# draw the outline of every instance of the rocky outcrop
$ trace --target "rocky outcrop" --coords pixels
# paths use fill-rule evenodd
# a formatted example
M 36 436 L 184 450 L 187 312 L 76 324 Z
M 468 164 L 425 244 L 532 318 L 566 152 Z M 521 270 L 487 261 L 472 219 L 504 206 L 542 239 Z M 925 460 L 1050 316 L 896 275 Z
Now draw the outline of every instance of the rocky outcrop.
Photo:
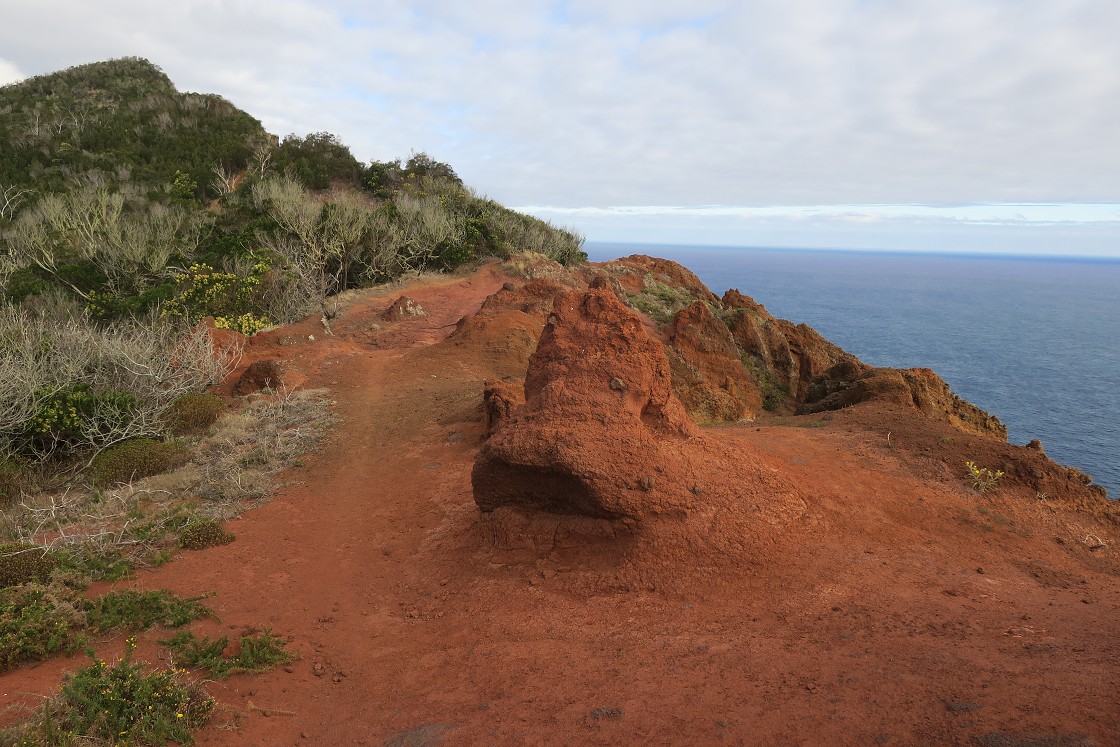
M 745 355 L 749 356 L 758 362 L 757 372 L 765 391 L 768 409 L 780 409 L 782 405 L 795 409 L 806 401 L 810 385 L 813 379 L 840 362 L 845 362 L 857 367 L 867 368 L 853 356 L 827 340 L 806 324 L 797 325 L 774 317 L 762 305 L 735 289 L 730 289 L 724 295 L 722 301 L 724 307 L 735 312 L 730 318 L 729 325 L 733 338 Z
M 389 321 L 400 321 L 416 317 L 427 316 L 427 312 L 421 305 L 411 298 L 407 296 L 399 296 L 382 314 L 382 319 Z
M 637 294 L 658 283 L 673 288 L 681 289 L 696 299 L 718 304 L 718 299 L 693 272 L 673 261 L 639 254 L 635 254 L 606 263 L 604 267 L 617 278 L 620 285 L 626 293 Z
M 525 403 L 502 422 L 480 449 L 472 474 L 475 501 L 484 513 L 503 506 L 612 519 L 662 512 L 687 502 L 691 494 L 680 487 L 687 482 L 688 463 L 685 446 L 700 433 L 673 393 L 669 364 L 662 345 L 647 334 L 640 319 L 601 283 L 587 292 L 566 291 L 559 294 L 529 365 L 525 382 Z
M 554 298 L 566 287 L 549 278 L 537 278 L 525 283 L 506 283 L 500 290 L 486 298 L 478 312 L 460 319 L 450 337 L 452 343 L 466 348 L 481 345 L 484 353 L 490 358 L 509 365 L 508 374 L 522 377 L 531 354 L 536 347 L 547 317 L 552 310 Z
M 997 418 L 954 394 L 946 382 L 928 368 L 901 369 L 868 367 L 849 361 L 844 361 L 834 366 L 812 382 L 806 402 L 800 409 L 805 414 L 839 409 L 864 402 L 879 401 L 911 407 L 932 419 L 946 421 L 961 430 L 978 435 L 1007 440 L 1007 429 Z
M 275 359 L 261 359 L 253 362 L 241 375 L 234 386 L 233 393 L 239 396 L 244 396 L 267 388 L 276 389 L 283 385 L 283 368 L 281 362 Z
M 763 408 L 759 384 L 743 365 L 740 352 L 726 324 L 715 316 L 706 302 L 696 301 L 677 313 L 666 329 L 668 337 L 666 349 L 671 365 L 673 389 L 690 415 L 699 422 L 730 421 L 755 418 Z

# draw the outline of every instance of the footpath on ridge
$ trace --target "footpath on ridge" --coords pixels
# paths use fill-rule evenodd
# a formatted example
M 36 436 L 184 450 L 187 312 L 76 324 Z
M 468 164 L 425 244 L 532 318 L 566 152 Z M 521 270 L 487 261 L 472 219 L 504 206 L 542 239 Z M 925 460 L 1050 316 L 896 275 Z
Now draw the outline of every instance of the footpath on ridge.
M 902 416 L 870 408 L 821 420 L 807 416 L 703 428 L 705 436 L 746 454 L 783 489 L 780 521 L 759 508 L 759 529 L 741 528 L 751 553 L 692 559 L 665 537 L 635 553 L 619 541 L 582 544 L 547 516 L 512 527 L 481 514 L 471 491 L 471 471 L 484 436 L 483 382 L 504 377 L 518 387 L 538 335 L 523 315 L 496 316 L 461 337 L 451 333 L 507 283 L 524 284 L 493 262 L 473 272 L 359 294 L 325 334 L 317 319 L 263 335 L 249 347 L 247 359 L 280 358 L 289 384 L 327 391 L 337 423 L 271 501 L 230 524 L 237 541 L 177 558 L 122 584 L 192 595 L 215 592 L 207 603 L 221 617 L 193 627 L 203 633 L 230 635 L 262 626 L 285 638 L 300 657 L 289 668 L 207 684 L 220 705 L 198 744 L 236 745 L 820 744 L 1107 745 L 1120 733 L 1119 569 L 1111 545 L 1095 552 L 1056 541 L 1097 525 L 1005 495 L 981 504 L 962 481 L 919 466 L 945 437 L 907 438 Z M 48 693 L 75 660 L 62 660 L 6 677 L 8 689 Z M 428 313 L 387 323 L 380 315 L 404 293 Z

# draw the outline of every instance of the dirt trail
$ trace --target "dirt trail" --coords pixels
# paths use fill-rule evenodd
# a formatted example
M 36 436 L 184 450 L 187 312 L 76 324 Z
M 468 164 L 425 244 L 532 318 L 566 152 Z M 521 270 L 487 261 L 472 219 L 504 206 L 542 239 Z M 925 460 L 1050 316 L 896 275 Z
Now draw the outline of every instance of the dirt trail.
M 709 432 L 750 451 L 795 484 L 804 508 L 787 534 L 767 539 L 774 561 L 724 574 L 717 568 L 675 567 L 672 589 L 611 590 L 604 564 L 627 561 L 554 547 L 499 549 L 491 540 L 471 496 L 470 469 L 482 435 L 480 399 L 483 379 L 517 371 L 509 360 L 445 340 L 460 317 L 472 313 L 507 280 L 493 264 L 470 276 L 424 281 L 406 290 L 430 315 L 371 328 L 395 294 L 372 294 L 335 322 L 334 338 L 310 322 L 292 332 L 300 342 L 284 349 L 306 388 L 328 387 L 339 423 L 269 504 L 234 521 L 235 543 L 181 556 L 129 583 L 187 594 L 217 592 L 210 604 L 222 618 L 195 626 L 201 632 L 231 634 L 260 625 L 287 637 L 301 658 L 286 670 L 209 684 L 222 706 L 198 742 L 210 745 L 744 744 L 749 745 L 1120 744 L 1119 583 L 1108 567 L 1097 570 L 1074 554 L 1057 552 L 1043 522 L 978 527 L 974 497 L 957 483 L 920 476 L 860 423 L 722 426 Z M 79 663 L 63 660 L 0 678 L 5 693 L 54 688 L 60 671 Z

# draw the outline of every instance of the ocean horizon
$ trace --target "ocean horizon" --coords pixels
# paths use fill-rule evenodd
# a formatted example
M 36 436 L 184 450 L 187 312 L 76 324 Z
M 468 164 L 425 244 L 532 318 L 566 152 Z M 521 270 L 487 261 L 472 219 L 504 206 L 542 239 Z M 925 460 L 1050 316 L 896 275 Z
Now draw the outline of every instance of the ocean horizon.
M 1120 460 L 1116 452 L 1120 426 L 1120 258 L 870 250 L 787 249 L 638 243 L 586 242 L 585 249 L 593 262 L 639 253 L 671 259 L 689 268 L 718 295 L 733 287 L 762 304 L 775 316 L 810 326 L 863 361 L 876 366 L 931 368 L 949 383 L 954 392 L 1000 418 L 1008 428 L 1010 443 L 1023 444 L 1037 437 L 1053 460 L 1084 470 L 1114 498 L 1120 497 Z

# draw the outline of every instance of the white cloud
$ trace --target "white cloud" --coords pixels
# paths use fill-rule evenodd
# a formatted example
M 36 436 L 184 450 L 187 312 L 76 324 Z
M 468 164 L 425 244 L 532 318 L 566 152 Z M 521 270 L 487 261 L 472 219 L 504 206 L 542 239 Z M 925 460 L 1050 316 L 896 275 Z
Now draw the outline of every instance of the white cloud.
M 2 86 L 19 81 L 26 77 L 16 66 L 15 64 L 0 57 L 0 86 Z
M 252 113 L 278 134 L 332 130 L 362 158 L 390 158 L 421 149 L 451 163 L 469 184 L 507 203 L 562 206 L 649 205 L 800 205 L 1120 202 L 1120 150 L 1113 141 L 1120 116 L 1120 47 L 1112 37 L 1120 24 L 1120 4 L 1083 0 L 1021 3 L 1015 0 L 797 0 L 778 2 L 716 0 L 517 2 L 503 0 L 390 2 L 286 0 L 185 0 L 172 4 L 136 0 L 1 2 L 0 48 L 19 70 L 35 74 L 118 55 L 142 55 L 160 65 L 183 89 L 218 92 Z

